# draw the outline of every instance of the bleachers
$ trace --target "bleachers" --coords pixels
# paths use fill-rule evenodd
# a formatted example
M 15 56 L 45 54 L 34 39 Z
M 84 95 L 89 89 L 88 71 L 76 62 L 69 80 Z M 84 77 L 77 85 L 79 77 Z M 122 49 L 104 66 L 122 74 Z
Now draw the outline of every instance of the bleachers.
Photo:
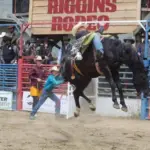
M 136 99 L 137 97 L 136 91 L 133 85 L 132 80 L 132 73 L 128 67 L 124 65 L 122 66 L 121 67 L 119 71 L 120 78 L 123 89 L 123 93 L 125 98 L 131 98 Z M 106 80 L 104 76 L 100 76 L 99 78 L 98 85 L 98 96 L 101 97 L 101 96 L 104 97 L 111 97 L 112 95 L 111 89 L 109 84 Z M 117 89 L 117 96 L 119 96 L 118 91 Z

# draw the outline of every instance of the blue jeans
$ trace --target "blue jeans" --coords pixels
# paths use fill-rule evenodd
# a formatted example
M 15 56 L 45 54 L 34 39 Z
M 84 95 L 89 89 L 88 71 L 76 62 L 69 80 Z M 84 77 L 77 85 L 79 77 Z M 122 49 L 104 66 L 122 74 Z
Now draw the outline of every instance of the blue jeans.
M 96 50 L 96 51 L 100 51 L 100 52 L 104 53 L 103 48 L 103 46 L 99 36 L 100 35 L 96 33 L 94 38 L 93 39 L 93 44 Z
M 55 103 L 55 112 L 56 114 L 60 114 L 60 101 L 58 97 L 52 92 L 48 92 L 44 90 L 42 91 L 42 95 L 41 95 L 39 100 L 35 107 L 33 109 L 31 113 L 31 116 L 34 116 L 37 112 L 38 110 L 41 106 L 46 100 L 48 97 L 54 101 Z

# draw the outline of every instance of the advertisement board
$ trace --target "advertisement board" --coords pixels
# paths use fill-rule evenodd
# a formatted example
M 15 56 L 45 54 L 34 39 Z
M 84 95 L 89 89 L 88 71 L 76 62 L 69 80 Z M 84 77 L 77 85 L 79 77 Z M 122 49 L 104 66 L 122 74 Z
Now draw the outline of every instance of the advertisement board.
M 32 106 L 33 100 L 31 96 L 30 97 L 30 92 L 26 91 L 24 91 L 23 94 L 23 107 L 22 109 L 27 111 L 31 111 L 32 110 Z M 39 110 L 39 112 L 55 113 L 55 104 L 49 97 L 41 107 Z M 65 115 L 67 114 L 68 106 L 68 100 L 66 95 L 63 95 L 60 102 L 61 102 L 61 106 L 60 111 L 61 114 Z M 62 96 L 58 94 L 56 94 L 58 97 L 59 98 Z
M 82 22 L 91 21 L 109 21 L 132 20 L 140 20 L 141 1 L 137 0 L 31 0 L 30 5 L 29 22 L 34 24 L 35 23 L 42 23 L 39 25 L 32 25 L 32 33 L 35 34 L 70 34 L 73 26 L 79 22 L 82 21 Z M 133 23 L 127 24 L 129 23 L 121 24 L 117 24 L 110 25 L 108 22 L 105 26 L 105 33 L 129 33 L 133 32 L 136 28 L 137 24 Z M 92 31 L 94 31 L 99 28 L 100 24 L 89 24 L 88 29 Z M 46 24 L 44 26 L 44 23 L 48 23 Z
M 13 93 L 12 92 L 0 91 L 0 109 L 5 110 L 12 110 L 12 105 L 13 97 Z

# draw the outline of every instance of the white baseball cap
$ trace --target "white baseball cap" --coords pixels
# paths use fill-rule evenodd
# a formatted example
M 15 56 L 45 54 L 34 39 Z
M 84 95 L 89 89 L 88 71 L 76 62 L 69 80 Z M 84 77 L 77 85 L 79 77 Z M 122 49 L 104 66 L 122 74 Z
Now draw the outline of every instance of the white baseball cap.
M 53 66 L 50 70 L 51 71 L 55 71 L 59 72 L 59 68 L 57 66 Z
M 36 56 L 36 61 L 42 61 L 42 57 L 40 56 Z

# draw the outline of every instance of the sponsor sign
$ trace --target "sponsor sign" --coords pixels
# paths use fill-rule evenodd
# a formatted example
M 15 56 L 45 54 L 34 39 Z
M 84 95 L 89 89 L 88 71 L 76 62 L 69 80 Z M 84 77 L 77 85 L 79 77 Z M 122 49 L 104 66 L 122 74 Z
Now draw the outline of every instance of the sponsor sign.
M 12 110 L 12 105 L 13 93 L 12 92 L 0 91 L 0 109 L 5 110 Z
M 32 110 L 33 99 L 32 98 L 30 95 L 30 92 L 26 91 L 24 91 L 23 94 L 23 110 L 30 111 Z M 53 102 L 49 97 L 41 107 L 39 110 L 39 112 L 55 113 L 55 102 Z M 65 115 L 67 114 L 68 104 L 68 100 L 66 95 L 65 95 L 61 98 L 60 103 L 61 107 L 60 108 L 60 113 Z M 62 96 L 57 94 L 56 94 L 58 97 L 59 98 Z

